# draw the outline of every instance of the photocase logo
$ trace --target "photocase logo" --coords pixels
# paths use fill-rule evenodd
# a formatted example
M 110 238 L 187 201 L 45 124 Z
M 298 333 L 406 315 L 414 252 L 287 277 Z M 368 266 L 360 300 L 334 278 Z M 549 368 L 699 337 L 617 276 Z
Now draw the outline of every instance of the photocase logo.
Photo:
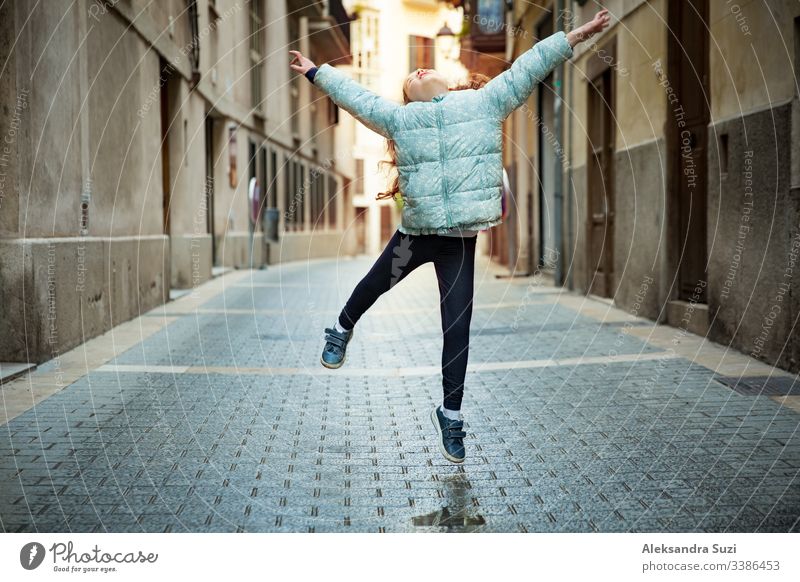
M 391 265 L 391 273 L 390 288 L 400 281 L 403 275 L 403 267 L 407 265 L 411 259 L 412 253 L 410 249 L 411 243 L 412 245 L 411 237 L 401 236 L 400 244 L 393 249 L 393 257 Z
M 37 542 L 30 542 L 23 546 L 20 552 L 20 562 L 23 568 L 27 570 L 34 570 L 43 562 L 45 555 L 45 549 L 43 545 Z

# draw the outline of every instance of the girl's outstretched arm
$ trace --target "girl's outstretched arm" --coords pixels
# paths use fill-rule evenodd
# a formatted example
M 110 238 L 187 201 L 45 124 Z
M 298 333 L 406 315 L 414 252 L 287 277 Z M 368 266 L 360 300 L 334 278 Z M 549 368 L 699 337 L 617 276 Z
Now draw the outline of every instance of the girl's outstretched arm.
M 566 34 L 562 30 L 537 43 L 517 58 L 509 69 L 492 79 L 481 89 L 489 106 L 502 120 L 525 102 L 537 84 L 543 80 L 558 65 L 572 56 L 574 46 L 601 31 L 608 26 L 609 20 L 608 10 L 598 11 L 593 20 Z
M 394 115 L 402 108 L 400 104 L 380 96 L 368 90 L 339 70 L 326 63 L 316 67 L 312 61 L 304 56 L 298 51 L 288 51 L 295 56 L 290 65 L 292 69 L 307 76 L 311 82 L 327 94 L 340 107 L 348 112 L 370 129 L 387 138 L 391 138 L 394 125 Z

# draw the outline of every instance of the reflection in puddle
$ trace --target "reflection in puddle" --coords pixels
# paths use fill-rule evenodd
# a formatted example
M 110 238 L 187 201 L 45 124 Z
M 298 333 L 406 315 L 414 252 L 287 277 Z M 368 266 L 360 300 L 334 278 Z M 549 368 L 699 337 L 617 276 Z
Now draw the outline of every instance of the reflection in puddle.
M 411 518 L 414 526 L 433 526 L 451 528 L 469 528 L 485 524 L 485 519 L 479 515 L 467 515 L 465 509 L 451 514 L 448 506 L 439 510 L 425 515 Z
M 467 504 L 467 491 L 471 486 L 465 474 L 460 473 L 442 478 L 447 506 L 430 513 L 412 518 L 412 525 L 417 526 L 426 526 L 443 527 L 449 530 L 470 531 L 486 523 L 485 519 L 480 515 L 471 512 L 471 504 Z

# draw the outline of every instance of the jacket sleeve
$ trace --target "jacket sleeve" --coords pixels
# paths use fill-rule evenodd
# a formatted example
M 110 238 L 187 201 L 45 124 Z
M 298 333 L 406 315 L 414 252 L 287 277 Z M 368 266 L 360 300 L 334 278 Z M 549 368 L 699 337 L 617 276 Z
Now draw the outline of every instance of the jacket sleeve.
M 522 54 L 512 63 L 511 67 L 494 78 L 479 90 L 488 106 L 500 119 L 504 119 L 514 110 L 522 105 L 527 99 L 537 84 L 543 80 L 553 69 L 566 60 L 572 57 L 573 51 L 563 31 L 560 31 L 538 42 L 531 48 Z
M 326 93 L 334 103 L 351 114 L 368 128 L 387 138 L 391 138 L 394 125 L 394 116 L 402 106 L 398 103 L 391 101 L 372 92 L 362 86 L 341 71 L 325 63 L 318 67 L 313 79 L 314 85 Z

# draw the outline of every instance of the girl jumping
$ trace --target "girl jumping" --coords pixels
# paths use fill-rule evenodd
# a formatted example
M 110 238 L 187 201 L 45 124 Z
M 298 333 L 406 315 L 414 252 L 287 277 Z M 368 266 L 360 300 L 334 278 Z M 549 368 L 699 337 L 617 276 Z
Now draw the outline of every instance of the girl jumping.
M 291 69 L 303 74 L 343 109 L 388 140 L 388 150 L 398 174 L 390 189 L 376 198 L 402 196 L 402 222 L 372 267 L 352 292 L 333 327 L 326 328 L 321 363 L 330 369 L 342 366 L 356 323 L 378 298 L 422 264 L 433 262 L 438 282 L 443 340 L 442 365 L 443 402 L 432 409 L 430 418 L 437 431 L 439 450 L 448 461 L 461 464 L 465 457 L 463 421 L 460 412 L 467 366 L 473 295 L 474 263 L 477 233 L 502 223 L 502 121 L 526 101 L 537 84 L 555 68 L 573 55 L 573 47 L 609 26 L 609 13 L 604 8 L 590 22 L 568 33 L 558 32 L 534 45 L 516 59 L 509 69 L 492 79 L 472 73 L 467 83 L 450 89 L 447 80 L 434 69 L 417 69 L 406 78 L 403 87 L 403 105 L 374 94 L 327 63 L 318 67 L 298 51 L 292 51 Z

